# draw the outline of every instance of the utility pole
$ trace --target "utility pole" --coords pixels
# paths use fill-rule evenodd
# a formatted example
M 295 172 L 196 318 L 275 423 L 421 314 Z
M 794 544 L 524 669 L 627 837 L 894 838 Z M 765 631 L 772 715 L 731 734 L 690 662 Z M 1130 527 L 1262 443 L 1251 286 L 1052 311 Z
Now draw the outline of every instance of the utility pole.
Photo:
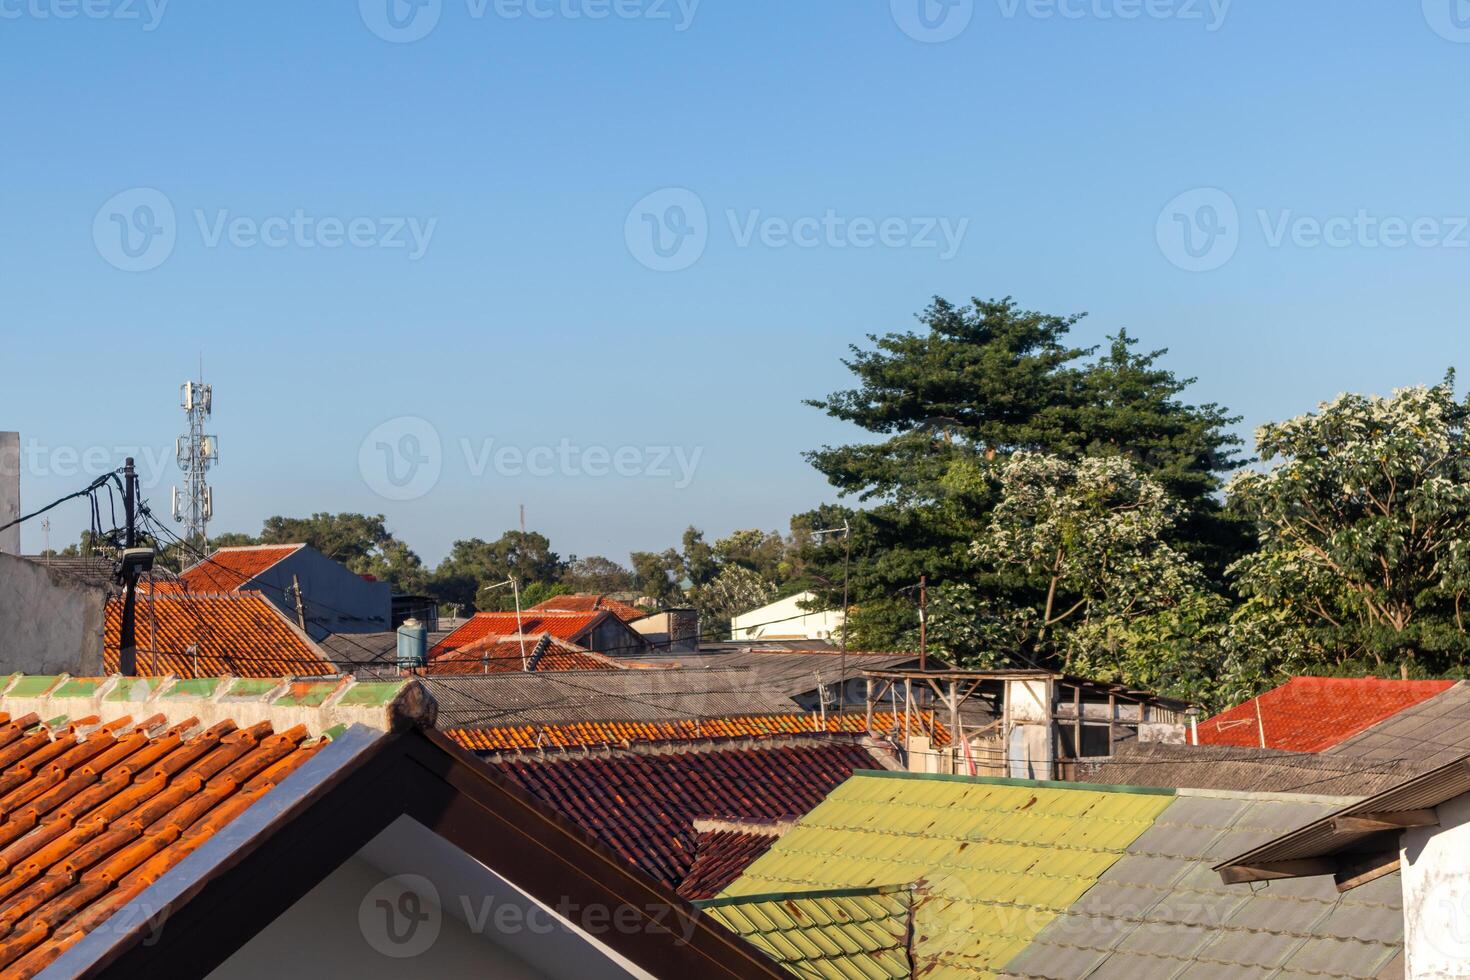
M 304 602 L 298 576 L 293 573 L 292 584 L 292 588 L 295 604 L 298 624 L 302 632 L 306 632 L 306 621 L 304 609 Z
M 135 629 L 137 568 L 125 560 L 121 568 L 122 582 L 124 589 L 124 601 L 120 632 L 119 655 L 119 672 L 124 676 L 136 676 L 136 646 Z M 124 471 L 125 553 L 136 547 L 136 476 L 134 459 L 130 457 L 125 459 Z
M 927 635 L 926 631 L 927 625 L 926 609 L 927 603 L 927 575 L 921 575 L 920 584 L 919 614 L 920 670 L 927 671 Z

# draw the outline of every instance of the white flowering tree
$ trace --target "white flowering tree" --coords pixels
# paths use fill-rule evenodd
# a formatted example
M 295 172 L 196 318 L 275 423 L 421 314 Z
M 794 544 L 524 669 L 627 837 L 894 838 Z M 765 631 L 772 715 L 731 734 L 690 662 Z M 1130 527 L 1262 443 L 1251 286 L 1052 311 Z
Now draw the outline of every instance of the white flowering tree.
M 1381 669 L 1395 665 L 1416 674 L 1463 670 L 1467 648 L 1465 600 L 1470 589 L 1470 405 L 1456 400 L 1452 373 L 1442 385 L 1405 388 L 1388 397 L 1345 394 L 1307 414 L 1258 430 L 1257 450 L 1270 469 L 1241 473 L 1228 487 L 1232 504 L 1257 522 L 1261 548 L 1230 569 L 1244 601 L 1231 623 L 1229 672 L 1240 688 L 1268 686 L 1285 673 L 1313 667 L 1328 670 Z
M 1018 603 L 1001 612 L 992 600 L 985 605 L 977 631 L 981 636 L 1011 636 L 1035 658 L 1048 658 L 1062 668 L 1173 691 L 1199 683 L 1210 658 L 1198 635 L 1221 618 L 1222 601 L 1208 590 L 1201 569 L 1167 544 L 1165 536 L 1176 517 L 1178 506 L 1158 482 L 1146 476 L 1125 456 L 1088 457 L 1077 461 L 1022 451 L 998 466 L 999 500 L 984 532 L 972 547 L 972 555 L 988 568 L 1017 580 L 1017 595 L 1038 595 L 1037 605 Z

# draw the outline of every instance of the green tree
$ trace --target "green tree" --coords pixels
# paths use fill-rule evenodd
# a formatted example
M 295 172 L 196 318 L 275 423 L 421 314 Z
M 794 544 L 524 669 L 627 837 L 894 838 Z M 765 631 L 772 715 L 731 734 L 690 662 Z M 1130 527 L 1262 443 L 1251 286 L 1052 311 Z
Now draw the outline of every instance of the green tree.
M 583 558 L 571 557 L 563 573 L 562 581 L 571 592 L 600 594 L 635 590 L 636 585 L 635 576 L 631 571 L 614 561 L 602 556 L 590 556 Z
M 727 637 L 732 617 L 759 607 L 770 601 L 776 594 L 775 587 L 756 572 L 739 564 L 730 563 L 724 566 L 712 580 L 692 590 L 691 599 L 700 616 L 702 628 L 706 636 Z
M 513 577 L 524 594 L 535 584 L 552 585 L 559 582 L 564 569 L 561 559 L 551 548 L 550 540 L 540 533 L 511 530 L 492 543 L 477 538 L 455 541 L 450 553 L 436 569 L 430 581 L 430 588 L 445 604 L 457 604 L 463 608 L 490 611 L 514 609 L 514 602 L 510 588 L 486 592 L 485 587 Z
M 1217 405 L 1188 405 L 1178 397 L 1190 384 L 1157 365 L 1164 351 L 1136 354 L 1134 340 L 1121 332 L 1100 357 L 1095 349 L 1068 346 L 1067 335 L 1080 318 L 1024 311 L 1010 300 L 976 300 L 961 308 L 938 298 L 919 317 L 922 331 L 870 336 L 872 350 L 857 349 L 845 363 L 857 376 L 858 386 L 809 403 L 876 436 L 879 440 L 811 452 L 807 458 L 843 494 L 867 505 L 865 509 L 827 508 L 800 517 L 811 528 L 847 519 L 853 529 L 852 632 L 874 646 L 889 647 L 904 641 L 916 620 L 911 590 L 923 573 L 936 587 L 967 582 L 991 596 L 1023 585 L 977 575 L 968 548 L 998 500 L 994 483 L 961 478 L 1019 451 L 1046 452 L 1074 459 L 1098 455 L 1124 455 L 1181 499 L 1185 508 L 1167 530 L 1169 543 L 1183 553 L 1207 562 L 1216 576 L 1239 551 L 1240 536 L 1213 498 L 1224 473 L 1238 464 L 1229 418 Z M 801 551 L 802 575 L 829 605 L 840 601 L 842 543 L 826 536 Z
M 1453 372 L 1439 386 L 1406 388 L 1386 397 L 1345 394 L 1310 413 L 1259 429 L 1258 452 L 1271 469 L 1240 474 L 1230 485 L 1231 502 L 1255 521 L 1261 548 L 1231 568 L 1245 601 L 1234 617 L 1230 638 L 1229 682 L 1237 692 L 1275 683 L 1284 673 L 1305 668 L 1337 673 L 1398 667 L 1413 675 L 1463 674 L 1470 641 L 1465 624 L 1465 600 L 1470 587 L 1470 403 L 1455 399 Z
M 663 552 L 633 552 L 630 557 L 637 589 L 644 596 L 663 606 L 680 605 L 685 597 L 679 583 L 683 573 L 683 560 L 676 550 L 668 549 Z
M 303 518 L 272 516 L 263 523 L 261 534 L 255 538 L 242 534 L 225 534 L 212 539 L 214 548 L 256 544 L 285 544 L 304 543 L 361 575 L 371 575 L 390 584 L 395 591 L 403 593 L 421 592 L 427 587 L 428 574 L 419 556 L 387 529 L 384 515 L 367 515 L 352 513 L 333 514 L 322 512 Z

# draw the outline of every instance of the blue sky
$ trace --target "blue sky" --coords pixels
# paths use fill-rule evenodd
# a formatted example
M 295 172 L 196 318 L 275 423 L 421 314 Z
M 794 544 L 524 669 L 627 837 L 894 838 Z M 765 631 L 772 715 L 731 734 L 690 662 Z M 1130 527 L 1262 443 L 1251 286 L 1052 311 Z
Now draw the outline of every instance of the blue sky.
M 1307 410 L 1342 390 L 1386 391 L 1464 366 L 1470 240 L 1463 93 L 1470 78 L 1470 3 L 1303 0 L 1288 4 L 1214 0 L 922 0 L 843 3 L 700 0 L 428 0 L 422 9 L 389 0 L 217 4 L 124 0 L 0 0 L 0 77 L 6 153 L 0 155 L 0 427 L 22 430 L 27 509 L 88 482 L 89 464 L 130 446 L 156 463 L 183 427 L 175 393 L 203 355 L 221 448 L 213 530 L 256 530 L 267 514 L 377 511 L 431 563 L 459 536 L 493 537 L 516 524 L 519 503 L 561 553 L 625 555 L 674 543 L 683 526 L 773 528 L 831 495 L 798 454 L 854 434 L 799 403 L 847 383 L 838 358 L 866 333 L 907 328 L 930 296 L 1011 295 L 1028 308 L 1089 313 L 1079 343 L 1125 327 L 1198 381 L 1194 398 L 1222 402 L 1255 424 Z M 52 543 L 72 541 L 86 516 L 77 504 L 53 515 Z M 383 480 L 389 460 L 432 458 L 405 488 Z M 150 498 L 164 505 L 173 467 L 146 466 Z

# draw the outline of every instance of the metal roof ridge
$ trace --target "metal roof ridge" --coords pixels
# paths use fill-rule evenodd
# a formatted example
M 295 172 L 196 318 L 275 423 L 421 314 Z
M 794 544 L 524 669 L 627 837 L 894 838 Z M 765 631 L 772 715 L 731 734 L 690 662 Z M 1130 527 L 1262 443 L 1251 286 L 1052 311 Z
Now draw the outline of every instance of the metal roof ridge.
M 1181 791 L 1173 788 L 1099 784 L 1071 781 L 1041 780 L 986 776 L 971 776 L 960 774 L 924 773 L 901 771 L 855 770 L 853 776 L 866 776 L 886 778 L 965 783 L 979 785 L 996 785 L 1115 793 L 1139 795 L 1178 796 Z
M 778 892 L 762 894 L 717 897 L 709 899 L 693 900 L 691 904 L 700 909 L 716 908 L 739 904 L 751 904 L 776 901 L 870 896 L 916 892 L 921 887 L 916 881 L 905 884 L 841 888 Z
M 1180 797 L 1216 798 L 1260 802 L 1289 803 L 1312 803 L 1333 806 L 1347 806 L 1365 799 L 1364 795 L 1338 795 L 1295 793 L 1284 791 L 1244 791 L 1220 789 L 1179 787 L 1175 792 Z

